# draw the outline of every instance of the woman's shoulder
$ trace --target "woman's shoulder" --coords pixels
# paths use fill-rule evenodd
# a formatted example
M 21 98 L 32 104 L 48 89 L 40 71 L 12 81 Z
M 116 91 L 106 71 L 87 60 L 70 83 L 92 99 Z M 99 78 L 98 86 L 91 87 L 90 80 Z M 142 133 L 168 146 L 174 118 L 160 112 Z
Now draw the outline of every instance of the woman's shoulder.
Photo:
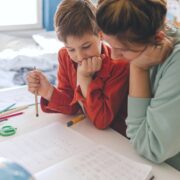
M 174 62 L 179 63 L 180 63 L 180 42 L 176 43 L 175 43 L 171 53 L 168 57 L 167 60 L 168 61 L 171 63 L 173 62 L 176 63 Z

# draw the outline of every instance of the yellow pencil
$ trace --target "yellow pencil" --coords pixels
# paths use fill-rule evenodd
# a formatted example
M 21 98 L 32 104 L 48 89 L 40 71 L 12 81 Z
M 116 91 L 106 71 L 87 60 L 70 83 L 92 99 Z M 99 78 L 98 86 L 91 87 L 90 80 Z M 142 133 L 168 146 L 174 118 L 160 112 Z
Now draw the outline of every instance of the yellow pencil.
M 36 117 L 40 116 L 39 115 L 38 110 L 38 94 L 36 90 L 35 92 L 35 107 Z M 36 70 L 36 67 L 34 67 L 34 70 Z
M 82 114 L 78 116 L 71 120 L 72 121 L 67 122 L 67 125 L 68 127 L 73 125 L 73 124 L 77 123 L 82 120 L 85 119 L 85 115 L 83 114 Z

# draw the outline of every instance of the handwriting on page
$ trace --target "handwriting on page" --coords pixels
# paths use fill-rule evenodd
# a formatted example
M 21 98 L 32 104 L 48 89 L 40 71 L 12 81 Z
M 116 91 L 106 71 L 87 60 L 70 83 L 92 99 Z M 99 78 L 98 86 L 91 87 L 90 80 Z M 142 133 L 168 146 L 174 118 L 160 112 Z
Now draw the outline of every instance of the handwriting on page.
M 138 163 L 114 152 L 103 146 L 97 146 L 97 147 L 93 149 L 88 152 L 83 153 L 75 157 L 72 157 L 61 163 L 59 163 L 52 169 L 51 170 L 54 174 L 58 174 L 62 175 L 58 177 L 60 177 L 64 180 L 119 180 L 148 180 L 151 176 L 151 170 L 152 170 L 151 166 L 149 166 L 144 164 Z M 47 180 L 43 175 L 38 177 L 39 179 L 37 180 Z M 54 177 L 50 180 L 55 180 L 58 178 Z M 50 172 L 46 172 L 50 174 L 52 173 Z
M 54 123 L 45 127 L 15 138 L 0 143 L 0 156 L 10 159 L 17 162 L 21 164 L 33 173 L 38 172 L 55 164 L 56 163 L 68 158 L 73 155 L 78 154 L 86 149 L 91 146 L 95 144 L 83 136 L 75 132 L 74 131 L 63 126 L 58 123 Z

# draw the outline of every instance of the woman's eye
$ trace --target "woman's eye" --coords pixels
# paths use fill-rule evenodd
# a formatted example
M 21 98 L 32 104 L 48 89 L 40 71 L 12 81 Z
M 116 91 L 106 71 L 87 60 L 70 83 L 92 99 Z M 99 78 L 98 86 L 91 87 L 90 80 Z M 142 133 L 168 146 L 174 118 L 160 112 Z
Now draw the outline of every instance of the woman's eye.
M 122 49 L 120 50 L 124 52 L 131 51 L 129 49 Z

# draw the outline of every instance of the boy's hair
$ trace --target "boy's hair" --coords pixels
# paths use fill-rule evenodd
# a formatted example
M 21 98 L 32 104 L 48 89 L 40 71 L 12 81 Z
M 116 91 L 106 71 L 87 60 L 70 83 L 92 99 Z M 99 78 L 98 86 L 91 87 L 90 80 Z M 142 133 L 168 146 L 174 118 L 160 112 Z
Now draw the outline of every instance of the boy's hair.
M 103 0 L 99 1 L 99 5 L 97 10 L 96 19 L 98 25 L 105 34 L 116 36 L 121 42 L 126 43 L 135 43 L 148 44 L 146 43 L 156 44 L 155 34 L 160 30 L 164 29 L 164 24 L 167 9 L 166 6 L 166 0 Z
M 63 0 L 59 5 L 57 8 L 54 19 L 54 24 L 58 39 L 64 42 L 66 42 L 68 36 L 70 35 L 80 37 L 84 35 L 86 33 L 97 35 L 99 31 L 99 29 L 96 23 L 96 8 L 90 0 Z

